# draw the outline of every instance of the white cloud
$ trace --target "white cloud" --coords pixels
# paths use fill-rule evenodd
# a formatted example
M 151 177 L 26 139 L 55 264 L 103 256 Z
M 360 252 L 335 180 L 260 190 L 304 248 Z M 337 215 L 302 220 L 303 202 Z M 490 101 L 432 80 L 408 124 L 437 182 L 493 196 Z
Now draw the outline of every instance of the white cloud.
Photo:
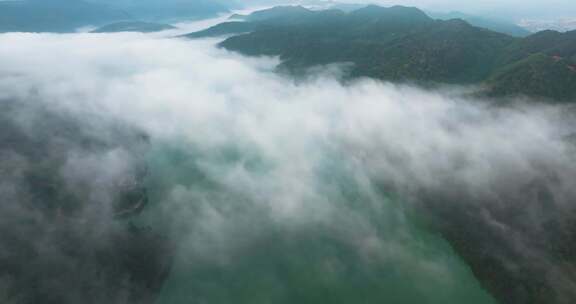
M 328 227 L 353 248 L 359 248 L 368 259 L 397 262 L 412 273 L 423 272 L 420 283 L 432 284 L 430 278 L 443 270 L 463 271 L 445 259 L 446 252 L 441 250 L 433 257 L 423 257 L 416 249 L 419 241 L 405 222 L 404 212 L 381 196 L 379 186 L 391 187 L 405 195 L 405 201 L 424 193 L 470 198 L 470 203 L 521 204 L 525 201 L 500 201 L 502 193 L 514 195 L 534 182 L 544 180 L 552 185 L 560 197 L 555 203 L 560 210 L 571 210 L 570 199 L 576 196 L 572 187 L 576 179 L 575 159 L 561 136 L 572 132 L 558 121 L 562 108 L 521 104 L 507 109 L 495 109 L 485 101 L 465 99 L 452 92 L 430 92 L 415 88 L 365 80 L 345 86 L 329 74 L 321 75 L 305 84 L 297 84 L 274 73 L 275 58 L 248 59 L 214 47 L 215 40 L 189 40 L 157 38 L 152 35 L 124 34 L 76 34 L 68 35 L 0 34 L 0 99 L 39 99 L 51 108 L 89 120 L 100 117 L 115 118 L 150 135 L 152 144 L 150 155 L 151 174 L 166 186 L 155 195 L 177 219 L 173 224 L 184 227 L 187 253 L 224 263 L 229 262 L 229 253 L 258 238 L 273 223 L 289 230 L 304 227 Z M 175 161 L 168 156 L 170 151 L 186 155 L 184 160 Z M 93 167 L 102 158 L 88 157 L 83 163 Z M 543 224 L 536 219 L 528 225 L 536 232 Z M 495 223 L 516 229 L 500 219 L 489 218 Z M 509 237 L 521 243 L 527 240 L 512 233 Z M 122 157 L 111 157 L 112 163 L 122 161 Z M 105 175 L 116 174 L 116 170 L 104 170 Z

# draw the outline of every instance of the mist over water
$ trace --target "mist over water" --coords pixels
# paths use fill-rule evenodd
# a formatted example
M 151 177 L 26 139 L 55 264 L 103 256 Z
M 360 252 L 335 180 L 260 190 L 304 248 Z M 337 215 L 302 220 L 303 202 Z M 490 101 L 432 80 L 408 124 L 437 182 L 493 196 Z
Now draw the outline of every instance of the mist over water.
M 150 204 L 133 222 L 151 226 L 175 242 L 176 248 L 170 273 L 161 291 L 157 304 L 196 303 L 394 303 L 496 303 L 433 223 L 437 216 L 448 224 L 461 225 L 468 208 L 482 210 L 472 218 L 495 229 L 494 239 L 501 239 L 547 270 L 558 298 L 565 297 L 575 282 L 557 260 L 541 252 L 541 244 L 533 244 L 520 231 L 525 230 L 542 237 L 544 244 L 549 236 L 542 229 L 548 222 L 530 201 L 505 199 L 523 192 L 524 187 L 538 180 L 555 189 L 551 216 L 575 211 L 571 203 L 576 175 L 573 148 L 564 138 L 574 131 L 562 119 L 563 108 L 521 103 L 498 110 L 485 101 L 459 97 L 459 88 L 435 92 L 367 80 L 344 85 L 330 71 L 322 72 L 305 83 L 298 83 L 274 73 L 277 58 L 246 58 L 215 48 L 216 39 L 191 41 L 139 34 L 6 34 L 0 36 L 0 100 L 19 102 L 33 100 L 50 112 L 66 113 L 97 134 L 104 122 L 112 121 L 146 135 L 149 142 L 142 157 L 147 169 L 146 183 Z M 66 153 L 63 172 L 92 172 L 98 176 L 125 176 L 136 156 L 116 148 L 102 150 L 89 158 L 77 153 Z M 522 209 L 516 217 L 532 219 L 521 229 L 495 210 L 507 208 Z M 108 200 L 96 197 L 89 211 L 109 205 Z M 121 135 L 110 131 L 104 137 L 122 143 Z M 114 193 L 114 187 L 99 183 L 101 193 Z M 107 226 L 116 220 L 107 214 L 99 220 Z M 42 119 L 14 117 L 20 123 Z M 0 164 L 14 163 L 12 158 L 2 157 Z

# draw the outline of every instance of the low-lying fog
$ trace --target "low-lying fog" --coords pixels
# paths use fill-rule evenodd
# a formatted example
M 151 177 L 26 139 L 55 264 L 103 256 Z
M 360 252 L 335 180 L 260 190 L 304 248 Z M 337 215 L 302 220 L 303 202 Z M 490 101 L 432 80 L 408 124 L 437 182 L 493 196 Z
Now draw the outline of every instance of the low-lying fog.
M 576 167 L 574 148 L 566 138 L 574 131 L 562 120 L 564 108 L 520 101 L 505 108 L 497 108 L 489 102 L 459 96 L 460 88 L 432 91 L 363 79 L 344 86 L 331 68 L 304 82 L 295 82 L 275 73 L 276 58 L 246 58 L 214 47 L 218 40 L 184 40 L 156 34 L 0 34 L 0 100 L 28 105 L 9 118 L 29 130 L 28 137 L 40 136 L 33 130 L 43 127 L 43 116 L 28 114 L 29 108 L 39 107 L 48 112 L 65 113 L 96 134 L 102 121 L 112 121 L 147 135 L 149 145 L 144 152 L 151 203 L 139 219 L 159 226 L 179 244 L 174 268 L 164 286 L 159 303 L 269 303 L 350 303 L 361 297 L 368 303 L 380 298 L 396 299 L 400 303 L 494 303 L 464 262 L 436 230 L 428 228 L 426 214 L 440 207 L 442 222 L 460 224 L 462 219 L 474 218 L 479 230 L 485 229 L 512 247 L 500 256 L 511 269 L 519 266 L 509 256 L 525 257 L 544 269 L 559 298 L 568 297 L 576 281 L 532 239 L 550 237 L 545 228 L 550 219 L 568 214 L 574 210 Z M 120 177 L 133 160 L 121 147 L 84 155 L 63 143 L 57 145 L 64 164 L 57 173 L 66 176 L 74 189 L 77 179 L 88 183 L 92 207 L 86 210 L 110 210 L 105 194 L 116 190 L 103 180 Z M 13 207 L 27 191 L 18 191 L 18 169 L 36 165 L 9 153 L 1 153 L 0 167 L 12 170 L 0 181 L 0 211 L 0 223 L 4 215 L 19 216 Z M 522 197 L 534 182 L 554 191 L 550 206 L 543 207 Z M 102 238 L 113 218 L 101 212 Z M 517 210 L 512 219 L 502 216 L 501 209 Z M 97 136 L 112 140 L 119 134 L 108 131 Z M 41 136 L 59 133 L 48 128 Z M 461 215 L 469 207 L 478 213 Z M 448 217 L 443 208 L 457 211 Z M 0 254 L 10 250 L 0 243 Z M 10 286 L 9 276 L 0 286 Z M 158 214 L 162 214 L 162 223 L 156 223 Z M 492 250 L 489 241 L 483 250 Z

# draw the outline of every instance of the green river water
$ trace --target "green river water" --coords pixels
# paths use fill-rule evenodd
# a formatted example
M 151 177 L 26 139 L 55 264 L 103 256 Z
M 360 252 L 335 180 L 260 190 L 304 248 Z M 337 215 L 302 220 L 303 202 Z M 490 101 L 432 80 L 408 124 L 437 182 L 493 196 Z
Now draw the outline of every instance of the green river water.
M 387 303 L 400 304 L 488 304 L 495 302 L 474 277 L 470 270 L 441 236 L 424 228 L 408 215 L 400 200 L 375 190 L 369 181 L 358 176 L 341 161 L 325 161 L 315 169 L 314 195 L 287 197 L 301 202 L 294 212 L 282 213 L 275 210 L 277 202 L 273 183 L 268 183 L 275 165 L 236 150 L 214 153 L 191 153 L 188 148 L 180 146 L 163 146 L 150 153 L 150 176 L 151 200 L 156 203 L 143 215 L 143 219 L 163 228 L 175 241 L 177 248 L 170 274 L 161 291 L 157 304 L 265 304 Z M 245 174 L 260 182 L 235 188 L 223 185 L 218 176 L 236 171 L 240 162 Z

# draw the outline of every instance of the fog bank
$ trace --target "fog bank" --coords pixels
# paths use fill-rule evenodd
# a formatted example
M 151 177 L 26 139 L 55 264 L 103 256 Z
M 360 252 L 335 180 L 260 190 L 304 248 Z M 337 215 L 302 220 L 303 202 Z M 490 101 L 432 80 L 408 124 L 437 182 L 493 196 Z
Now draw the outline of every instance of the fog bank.
M 66 185 L 76 190 L 79 179 L 87 184 L 130 176 L 130 165 L 136 160 L 146 163 L 151 205 L 139 218 L 177 242 L 176 264 L 162 292 L 160 303 L 181 303 L 185 300 L 213 303 L 272 301 L 283 303 L 327 300 L 349 302 L 359 295 L 372 302 L 387 296 L 405 304 L 426 299 L 430 303 L 494 303 L 486 288 L 500 292 L 498 286 L 480 285 L 465 261 L 477 261 L 469 252 L 458 254 L 458 233 L 465 233 L 475 240 L 474 253 L 493 259 L 506 275 L 514 275 L 519 287 L 511 292 L 516 299 L 535 297 L 529 287 L 536 276 L 547 291 L 541 294 L 553 303 L 567 303 L 575 298 L 571 259 L 555 252 L 570 252 L 571 248 L 562 248 L 563 238 L 571 235 L 576 176 L 573 145 L 565 138 L 575 131 L 563 117 L 567 109 L 520 101 L 506 108 L 496 108 L 487 101 L 459 97 L 458 88 L 433 92 L 364 79 L 344 86 L 331 71 L 321 72 L 306 83 L 298 83 L 274 73 L 276 58 L 245 58 L 214 47 L 216 40 L 191 41 L 140 34 L 0 34 L 0 100 L 18 103 L 32 102 L 50 111 L 72 117 L 95 134 L 126 144 L 120 134 L 103 127 L 112 121 L 146 136 L 148 145 L 131 154 L 112 147 L 91 156 L 65 151 L 61 174 L 74 173 Z M 109 206 L 109 198 L 96 196 L 88 211 Z M 20 125 L 41 122 L 41 118 L 9 117 Z M 18 167 L 13 157 L 1 156 L 0 165 Z M 104 183 L 97 186 L 102 195 L 119 191 Z M 113 224 L 113 211 L 99 219 Z M 18 204 L 18 199 L 2 200 L 4 206 Z M 319 289 L 328 290 L 322 297 L 316 293 Z

